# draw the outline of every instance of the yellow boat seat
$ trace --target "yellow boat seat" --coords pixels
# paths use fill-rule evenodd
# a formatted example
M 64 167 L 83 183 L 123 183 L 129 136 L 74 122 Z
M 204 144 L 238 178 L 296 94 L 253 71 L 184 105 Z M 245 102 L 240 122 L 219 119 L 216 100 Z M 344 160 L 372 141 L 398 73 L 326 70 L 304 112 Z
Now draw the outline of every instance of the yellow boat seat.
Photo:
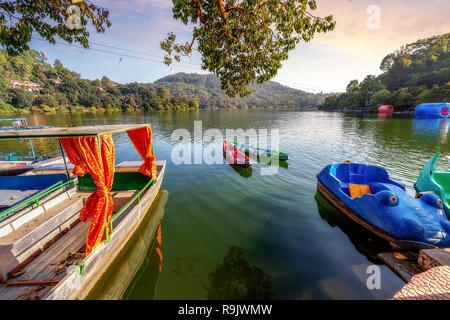
M 348 185 L 351 198 L 361 197 L 366 194 L 370 194 L 372 193 L 370 188 L 368 185 L 358 184 L 351 184 L 349 183 Z

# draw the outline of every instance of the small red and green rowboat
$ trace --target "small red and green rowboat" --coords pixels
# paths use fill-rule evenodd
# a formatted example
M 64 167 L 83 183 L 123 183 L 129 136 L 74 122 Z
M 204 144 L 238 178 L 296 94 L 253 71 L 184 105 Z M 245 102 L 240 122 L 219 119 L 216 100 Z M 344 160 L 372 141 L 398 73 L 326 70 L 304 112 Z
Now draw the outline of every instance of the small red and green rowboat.
M 240 150 L 234 145 L 228 141 L 224 141 L 223 146 L 223 151 L 224 155 L 227 160 L 227 163 L 247 167 L 251 166 L 251 164 L 249 158 Z
M 254 147 L 247 144 L 240 144 L 236 141 L 232 143 L 236 146 L 236 147 L 247 155 L 250 155 L 259 158 L 271 158 L 278 159 L 281 161 L 289 160 L 290 158 L 288 154 L 268 149 L 263 149 L 258 147 Z

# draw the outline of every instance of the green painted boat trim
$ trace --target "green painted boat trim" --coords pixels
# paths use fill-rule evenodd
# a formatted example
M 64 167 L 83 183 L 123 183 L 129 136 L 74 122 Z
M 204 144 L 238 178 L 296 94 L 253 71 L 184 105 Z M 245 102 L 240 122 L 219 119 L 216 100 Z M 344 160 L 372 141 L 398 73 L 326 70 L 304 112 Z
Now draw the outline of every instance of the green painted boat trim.
M 438 160 L 440 156 L 440 152 L 437 152 L 424 166 L 421 171 L 414 186 L 417 192 L 423 192 L 432 191 L 442 199 L 445 212 L 450 219 L 450 171 L 438 171 L 437 166 Z
M 275 157 L 282 161 L 285 161 L 290 159 L 289 155 L 287 153 L 276 151 L 274 151 L 270 153 L 267 153 L 267 158 L 270 158 Z M 247 156 L 250 155 L 250 149 L 246 148 L 239 148 L 244 151 Z M 256 148 L 252 149 L 256 151 L 260 151 L 264 150 L 258 147 Z M 236 146 L 240 146 L 241 145 L 237 142 L 235 141 L 232 143 Z
M 151 178 L 138 172 L 114 172 L 114 179 L 112 189 L 112 191 L 139 190 L 140 190 L 148 183 Z M 78 177 L 79 191 L 94 191 L 98 189 L 94 182 L 92 178 L 88 173 L 82 177 Z

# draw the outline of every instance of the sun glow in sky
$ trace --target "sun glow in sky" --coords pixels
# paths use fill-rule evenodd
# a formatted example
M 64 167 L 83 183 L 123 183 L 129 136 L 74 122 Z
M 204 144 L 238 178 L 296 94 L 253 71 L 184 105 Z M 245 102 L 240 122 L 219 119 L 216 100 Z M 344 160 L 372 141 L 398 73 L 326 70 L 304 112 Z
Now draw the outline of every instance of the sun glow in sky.
M 450 0 L 318 0 L 316 14 L 323 16 L 332 13 L 337 23 L 335 30 L 326 34 L 318 34 L 310 43 L 299 43 L 273 80 L 294 88 L 316 92 L 330 92 L 343 91 L 351 79 L 363 80 L 367 74 L 380 74 L 379 66 L 382 59 L 401 46 L 419 39 L 450 32 Z M 98 34 L 91 30 L 91 50 L 82 49 L 78 47 L 59 44 L 54 45 L 36 39 L 32 40 L 31 49 L 46 52 L 50 64 L 57 58 L 68 68 L 81 74 L 83 78 L 96 79 L 105 76 L 120 83 L 139 82 L 152 82 L 164 76 L 178 72 L 189 72 L 205 73 L 200 67 L 200 56 L 196 51 L 191 58 L 184 58 L 184 63 L 167 67 L 162 62 L 163 52 L 158 45 L 170 31 L 175 32 L 181 41 L 190 41 L 192 27 L 172 19 L 171 0 L 94 0 L 91 2 L 109 9 L 112 26 L 103 34 Z M 117 48 L 131 50 L 126 51 Z

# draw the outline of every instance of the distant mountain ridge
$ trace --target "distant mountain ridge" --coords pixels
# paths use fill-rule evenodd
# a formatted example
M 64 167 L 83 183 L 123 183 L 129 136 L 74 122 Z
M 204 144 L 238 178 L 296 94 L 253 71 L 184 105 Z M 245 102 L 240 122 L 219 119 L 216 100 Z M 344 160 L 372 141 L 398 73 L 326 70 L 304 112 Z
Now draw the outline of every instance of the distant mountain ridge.
M 262 84 L 254 84 L 250 86 L 254 91 L 254 93 L 244 98 L 236 97 L 228 97 L 221 89 L 220 81 L 216 76 L 209 74 L 185 73 L 181 72 L 161 78 L 155 81 L 153 85 L 158 85 L 163 86 L 169 90 L 172 96 L 183 96 L 191 98 L 197 98 L 201 108 L 205 109 L 212 108 L 224 108 L 228 109 L 239 108 L 293 108 L 298 109 L 316 107 L 322 103 L 329 94 L 316 94 L 299 90 L 285 86 L 273 81 L 269 81 Z
M 230 98 L 221 89 L 219 79 L 212 75 L 179 73 L 164 77 L 152 83 L 135 83 L 122 84 L 112 81 L 105 76 L 101 79 L 93 80 L 83 79 L 79 74 L 68 69 L 57 59 L 52 66 L 48 63 L 44 54 L 31 50 L 21 55 L 15 56 L 8 55 L 4 50 L 0 50 L 0 114 L 15 113 L 25 114 L 30 113 L 55 112 L 116 111 L 127 110 L 132 111 L 218 109 L 247 109 L 286 108 L 301 109 L 316 107 L 324 100 L 327 95 L 310 93 L 290 88 L 275 82 L 269 82 L 253 85 L 254 93 L 244 98 Z

